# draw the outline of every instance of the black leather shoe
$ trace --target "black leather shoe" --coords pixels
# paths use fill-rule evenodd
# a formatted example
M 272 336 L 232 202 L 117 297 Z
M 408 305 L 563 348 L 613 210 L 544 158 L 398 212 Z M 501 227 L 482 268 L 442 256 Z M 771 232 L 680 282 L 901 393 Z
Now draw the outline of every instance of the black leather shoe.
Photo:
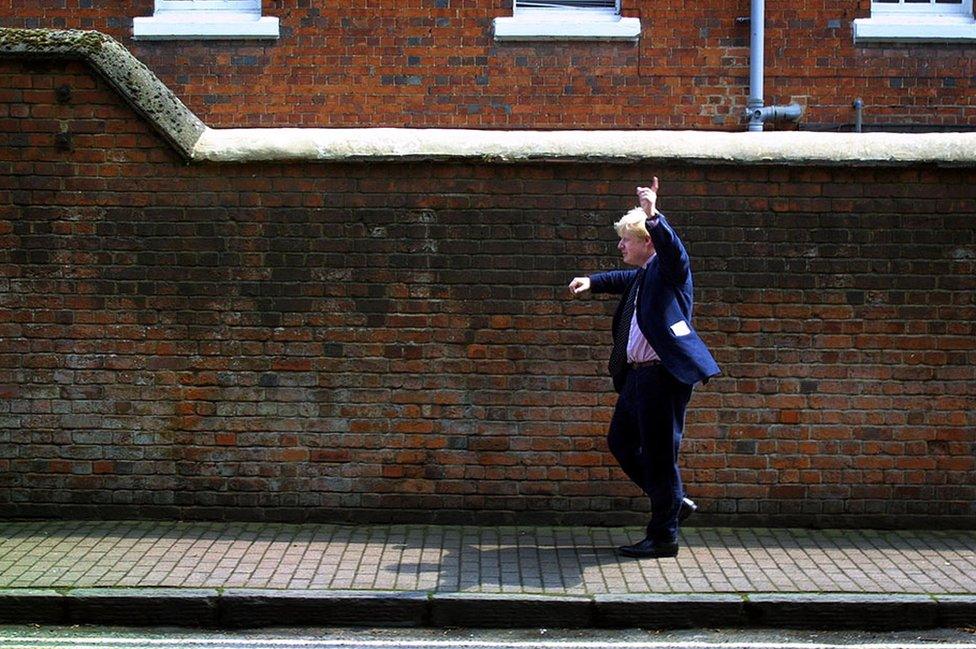
M 623 555 L 628 557 L 643 558 L 665 558 L 674 557 L 678 554 L 679 546 L 677 542 L 662 543 L 658 543 L 646 538 L 636 544 L 619 547 L 619 552 Z
M 678 519 L 679 523 L 684 522 L 689 517 L 697 511 L 698 507 L 693 501 L 686 497 L 684 497 L 679 508 Z

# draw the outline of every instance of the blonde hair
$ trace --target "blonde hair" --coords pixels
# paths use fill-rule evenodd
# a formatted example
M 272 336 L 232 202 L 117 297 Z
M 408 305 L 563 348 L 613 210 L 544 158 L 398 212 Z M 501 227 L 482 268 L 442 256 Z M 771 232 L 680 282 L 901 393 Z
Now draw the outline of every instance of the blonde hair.
M 645 239 L 650 239 L 650 235 L 646 227 L 646 214 L 642 207 L 635 207 L 614 223 L 614 227 L 618 236 L 622 238 L 627 234 L 637 235 Z

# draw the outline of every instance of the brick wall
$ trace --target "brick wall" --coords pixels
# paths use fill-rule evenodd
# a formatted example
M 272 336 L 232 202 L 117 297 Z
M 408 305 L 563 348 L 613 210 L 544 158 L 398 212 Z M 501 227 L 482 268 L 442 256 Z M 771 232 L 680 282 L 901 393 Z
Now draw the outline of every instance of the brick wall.
M 662 203 L 695 258 L 698 327 L 724 369 L 724 376 L 695 391 L 682 459 L 688 488 L 713 522 L 973 526 L 976 521 L 976 278 L 976 173 L 972 169 L 731 167 L 568 164 L 292 164 L 187 166 L 80 63 L 2 61 L 0 69 L 0 392 L 0 514 L 7 516 L 83 516 L 504 522 L 629 523 L 641 521 L 647 505 L 614 465 L 603 441 L 614 398 L 605 370 L 613 297 L 569 298 L 565 286 L 575 274 L 619 265 L 610 223 L 632 204 L 633 187 L 656 173 L 663 178 Z M 73 88 L 69 103 L 57 103 L 55 88 Z
M 642 18 L 643 32 L 639 43 L 495 43 L 491 20 L 512 14 L 510 0 L 375 0 L 353 3 L 283 0 L 265 0 L 263 13 L 280 18 L 281 36 L 278 41 L 132 42 L 132 17 L 153 15 L 153 0 L 120 3 L 107 0 L 16 0 L 0 4 L 0 24 L 9 27 L 97 29 L 120 39 L 210 126 L 382 126 L 520 128 L 695 128 L 743 130 L 749 75 L 749 30 L 747 1 L 707 0 L 691 2 L 660 0 L 623 0 L 623 14 Z M 870 0 L 815 2 L 768 0 L 766 8 L 766 104 L 803 103 L 805 128 L 830 128 L 854 123 L 853 100 L 859 97 L 865 102 L 864 124 L 971 129 L 976 126 L 976 46 L 941 44 L 853 45 L 851 20 L 869 15 Z

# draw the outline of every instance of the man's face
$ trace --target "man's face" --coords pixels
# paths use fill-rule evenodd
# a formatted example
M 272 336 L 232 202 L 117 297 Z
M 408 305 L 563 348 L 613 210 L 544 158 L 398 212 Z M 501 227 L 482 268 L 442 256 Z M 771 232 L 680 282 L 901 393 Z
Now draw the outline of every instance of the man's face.
M 618 250 L 622 253 L 622 259 L 624 263 L 634 266 L 643 266 L 654 253 L 654 246 L 652 240 L 627 232 L 620 239 L 617 246 Z

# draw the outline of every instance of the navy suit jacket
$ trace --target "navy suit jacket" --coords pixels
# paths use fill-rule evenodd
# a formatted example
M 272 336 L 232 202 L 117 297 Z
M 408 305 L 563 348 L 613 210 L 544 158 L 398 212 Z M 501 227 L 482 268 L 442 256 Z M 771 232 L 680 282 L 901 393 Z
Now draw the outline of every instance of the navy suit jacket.
M 689 385 L 705 381 L 721 372 L 718 365 L 692 325 L 693 289 L 690 259 L 680 239 L 662 214 L 656 226 L 649 229 L 656 253 L 648 265 L 638 292 L 636 308 L 638 327 L 659 356 L 664 367 L 678 380 Z M 631 284 L 636 279 L 637 269 L 599 273 L 590 278 L 592 293 L 609 293 L 627 295 Z M 626 370 L 613 378 L 616 390 L 621 391 L 626 375 Z M 623 305 L 622 299 L 614 316 L 612 331 L 616 331 Z

